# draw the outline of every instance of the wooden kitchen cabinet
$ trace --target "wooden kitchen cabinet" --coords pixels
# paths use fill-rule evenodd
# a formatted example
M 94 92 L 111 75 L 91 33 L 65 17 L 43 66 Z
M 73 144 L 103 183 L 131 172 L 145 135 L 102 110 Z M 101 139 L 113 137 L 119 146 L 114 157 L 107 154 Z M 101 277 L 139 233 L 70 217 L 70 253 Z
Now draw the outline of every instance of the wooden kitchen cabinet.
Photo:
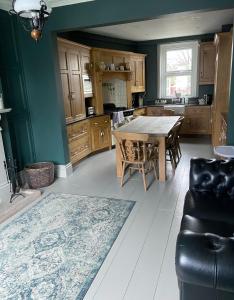
M 90 121 L 91 125 L 91 135 L 92 147 L 92 151 L 95 151 L 103 149 L 109 147 L 111 150 L 111 128 L 110 117 L 108 116 L 100 116 L 95 118 Z
M 82 76 L 88 73 L 90 61 L 90 48 L 82 45 L 58 38 L 58 45 L 59 63 L 64 104 L 65 114 L 65 118 L 67 123 L 76 120 L 84 119 L 86 115 L 85 102 L 83 86 L 83 80 Z
M 183 134 L 211 134 L 211 107 L 209 106 L 189 106 L 185 107 L 184 119 L 180 133 Z
M 89 75 L 91 71 L 91 63 L 90 52 L 90 48 L 85 46 L 81 47 L 79 47 L 80 54 L 81 58 L 81 63 L 82 75 Z
M 213 146 L 217 146 L 222 144 L 222 138 L 220 141 L 220 132 L 222 120 L 222 115 L 228 112 L 229 108 L 230 88 L 230 80 L 232 53 L 232 32 L 224 32 L 222 33 L 216 34 L 215 38 L 216 52 L 215 76 L 214 93 L 214 98 L 212 108 L 212 142 Z
M 70 159 L 72 163 L 73 164 L 78 163 L 77 162 L 91 153 L 91 149 L 90 130 L 90 125 L 89 120 L 84 120 L 82 121 L 67 125 L 68 146 L 69 146 Z
M 215 65 L 216 51 L 215 45 L 214 42 L 204 42 L 200 44 L 200 51 L 199 70 L 199 84 L 202 85 L 214 84 Z
M 145 56 L 147 55 L 141 54 L 137 55 L 132 55 L 130 61 L 131 68 L 132 74 L 131 87 L 131 91 L 132 93 L 145 92 Z
M 145 107 L 141 107 L 143 108 L 136 108 L 133 113 L 134 118 L 135 117 L 140 116 L 145 116 L 147 111 L 147 108 Z
M 219 137 L 219 145 L 226 145 L 227 137 L 227 114 L 222 114 L 221 121 L 221 125 Z
M 74 164 L 78 163 L 79 161 L 93 152 L 106 148 L 111 149 L 111 134 L 110 117 L 106 115 L 102 116 L 97 116 L 89 119 L 89 118 L 67 125 L 67 132 L 68 142 L 70 157 L 70 161 Z

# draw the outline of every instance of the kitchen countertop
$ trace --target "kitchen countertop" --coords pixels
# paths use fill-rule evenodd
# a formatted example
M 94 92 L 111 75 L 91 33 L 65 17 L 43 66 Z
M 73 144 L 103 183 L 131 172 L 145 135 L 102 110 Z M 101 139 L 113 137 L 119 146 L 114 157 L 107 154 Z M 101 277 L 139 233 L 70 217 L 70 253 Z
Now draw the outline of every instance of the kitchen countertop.
M 182 105 L 186 107 L 189 106 L 189 107 L 191 106 L 206 107 L 208 106 L 209 108 L 211 105 L 206 104 L 208 105 L 191 104 L 156 104 L 154 105 L 149 105 L 137 107 L 134 109 L 138 109 L 150 107 L 159 107 L 170 106 L 174 105 L 172 106 L 178 106 L 178 107 Z
M 97 114 L 93 115 L 87 116 L 86 117 L 81 119 L 75 120 L 69 121 L 71 122 L 66 122 L 66 125 L 68 125 L 82 121 L 89 119 L 91 119 L 97 117 L 108 115 L 109 114 L 100 114 L 96 115 Z

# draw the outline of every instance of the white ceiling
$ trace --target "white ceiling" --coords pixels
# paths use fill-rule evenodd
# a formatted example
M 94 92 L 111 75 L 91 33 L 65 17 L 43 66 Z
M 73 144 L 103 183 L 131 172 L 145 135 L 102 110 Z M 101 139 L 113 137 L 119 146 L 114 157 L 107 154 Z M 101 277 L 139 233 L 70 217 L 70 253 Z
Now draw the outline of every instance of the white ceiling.
M 227 9 L 229 10 L 224 10 L 204 12 L 188 13 L 190 14 L 180 13 L 166 16 L 156 19 L 138 22 L 109 26 L 87 29 L 83 31 L 107 36 L 135 41 L 139 41 L 180 37 L 204 34 L 209 33 L 213 33 L 221 31 L 221 26 L 227 24 L 232 24 L 234 16 L 234 9 Z
M 51 8 L 56 7 L 68 5 L 80 3 L 84 2 L 93 1 L 95 0 L 45 0 L 46 4 Z M 0 0 L 0 9 L 7 10 L 7 11 L 11 9 L 12 7 L 12 1 L 10 0 Z

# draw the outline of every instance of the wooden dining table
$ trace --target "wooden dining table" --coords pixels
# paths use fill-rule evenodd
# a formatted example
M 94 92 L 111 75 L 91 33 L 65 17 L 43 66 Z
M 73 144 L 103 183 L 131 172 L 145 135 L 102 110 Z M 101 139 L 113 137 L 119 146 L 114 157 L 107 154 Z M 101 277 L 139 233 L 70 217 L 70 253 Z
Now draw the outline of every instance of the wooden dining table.
M 116 132 L 129 133 L 144 134 L 149 136 L 157 142 L 159 146 L 159 181 L 165 182 L 166 178 L 166 138 L 168 137 L 169 133 L 174 126 L 180 118 L 179 116 L 140 116 L 128 123 L 114 130 L 113 135 Z M 116 143 L 116 165 L 117 177 L 121 177 L 122 172 L 122 168 L 121 153 L 118 143 Z

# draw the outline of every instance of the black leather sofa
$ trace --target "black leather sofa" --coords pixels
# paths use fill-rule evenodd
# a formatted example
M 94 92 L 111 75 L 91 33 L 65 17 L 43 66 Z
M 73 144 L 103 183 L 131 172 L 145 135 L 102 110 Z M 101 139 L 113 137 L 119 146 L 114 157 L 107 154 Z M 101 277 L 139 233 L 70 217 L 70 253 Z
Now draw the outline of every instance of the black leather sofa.
M 189 190 L 186 194 L 182 221 L 180 231 L 178 235 L 176 249 L 176 270 L 180 292 L 180 300 L 234 300 L 234 159 L 227 161 L 220 160 L 192 159 L 190 167 L 190 179 Z

